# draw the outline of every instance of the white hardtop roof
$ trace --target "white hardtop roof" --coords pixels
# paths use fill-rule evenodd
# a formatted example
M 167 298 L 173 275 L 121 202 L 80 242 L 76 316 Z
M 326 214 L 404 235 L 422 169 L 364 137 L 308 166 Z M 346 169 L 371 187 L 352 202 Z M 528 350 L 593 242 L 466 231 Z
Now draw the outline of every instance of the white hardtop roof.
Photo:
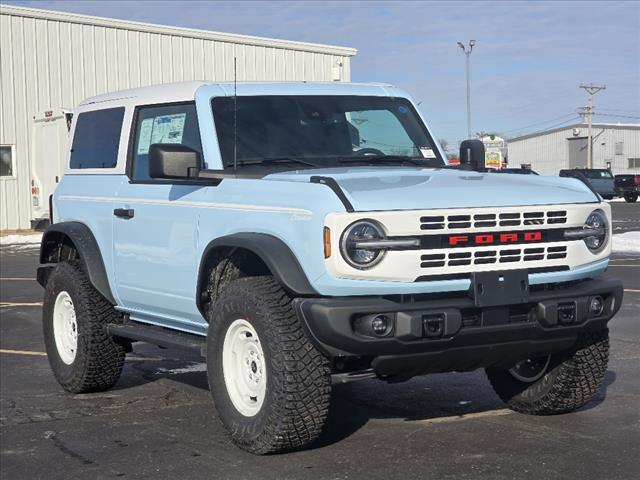
M 246 94 L 302 94 L 343 94 L 347 92 L 364 95 L 376 90 L 396 89 L 391 84 L 373 83 L 327 82 L 306 82 L 302 81 L 294 82 L 239 82 L 235 85 L 231 82 L 186 81 L 180 82 L 161 84 L 118 91 L 91 97 L 82 101 L 80 106 L 127 99 L 137 99 L 142 103 L 167 103 L 194 100 L 196 90 L 202 86 L 217 86 L 228 95 L 232 95 L 236 85 L 239 95 Z

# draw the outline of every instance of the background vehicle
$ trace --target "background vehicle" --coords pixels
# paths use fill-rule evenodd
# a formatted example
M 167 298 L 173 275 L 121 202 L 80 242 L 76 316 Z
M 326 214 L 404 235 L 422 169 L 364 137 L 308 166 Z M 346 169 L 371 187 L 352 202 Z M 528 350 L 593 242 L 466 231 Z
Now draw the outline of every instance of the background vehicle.
M 73 114 L 68 110 L 57 109 L 40 112 L 33 117 L 33 152 L 31 164 L 31 186 L 32 228 L 38 228 L 43 224 L 48 223 L 49 215 L 49 198 L 63 174 L 68 155 L 67 149 L 69 141 L 69 131 Z
M 539 174 L 531 169 L 525 168 L 505 168 L 501 170 L 502 173 L 513 174 L 534 175 L 539 175 Z
M 616 175 L 614 180 L 615 190 L 618 196 L 622 196 L 628 202 L 635 202 L 638 198 L 640 191 L 640 175 L 635 175 L 624 174 L 620 175 Z
M 612 199 L 617 195 L 614 186 L 614 179 L 610 170 L 606 169 L 585 169 L 578 168 L 574 169 L 570 169 L 560 170 L 559 175 L 561 177 L 572 177 L 580 179 L 580 175 L 585 177 L 593 189 L 605 199 Z
M 236 445 L 254 453 L 275 453 L 304 447 L 318 438 L 327 417 L 332 383 L 374 378 L 396 383 L 423 374 L 484 368 L 496 393 L 514 410 L 539 415 L 569 412 L 588 403 L 604 380 L 608 359 L 608 322 L 621 307 L 623 290 L 619 280 L 603 276 L 611 249 L 611 208 L 579 180 L 485 172 L 484 145 L 478 140 L 462 141 L 460 169 L 445 168 L 444 155 L 408 94 L 390 85 L 287 83 L 210 84 L 193 82 L 137 89 L 87 99 L 75 111 L 68 165 L 53 197 L 53 223 L 43 235 L 37 279 L 45 288 L 43 311 L 45 345 L 55 377 L 65 390 L 76 393 L 109 389 L 117 382 L 132 341 L 199 348 L 206 357 L 209 383 L 218 415 Z

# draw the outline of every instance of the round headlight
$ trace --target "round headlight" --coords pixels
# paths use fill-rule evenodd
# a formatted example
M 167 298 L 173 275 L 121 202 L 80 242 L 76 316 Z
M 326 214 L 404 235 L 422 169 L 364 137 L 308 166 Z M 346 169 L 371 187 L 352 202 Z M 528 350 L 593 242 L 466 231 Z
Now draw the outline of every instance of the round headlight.
M 606 245 L 608 236 L 608 230 L 607 226 L 608 224 L 606 216 L 602 210 L 598 209 L 593 211 L 586 220 L 583 228 L 588 231 L 592 230 L 594 234 L 584 238 L 584 241 L 589 250 L 596 253 L 602 250 Z
M 347 227 L 342 235 L 340 244 L 343 258 L 352 266 L 359 269 L 365 269 L 370 268 L 377 264 L 384 257 L 384 250 L 372 248 L 368 249 L 360 244 L 369 241 L 381 240 L 385 238 L 384 232 L 381 226 L 376 222 L 369 220 L 362 220 L 354 223 Z

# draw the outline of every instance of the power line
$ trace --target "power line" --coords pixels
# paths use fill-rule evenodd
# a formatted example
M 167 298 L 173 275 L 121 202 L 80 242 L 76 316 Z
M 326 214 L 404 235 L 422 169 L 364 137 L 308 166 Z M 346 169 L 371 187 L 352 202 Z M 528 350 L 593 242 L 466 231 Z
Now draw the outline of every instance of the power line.
M 611 108 L 605 108 L 604 111 L 618 112 L 627 113 L 637 113 L 640 111 L 636 110 L 617 109 Z
M 534 134 L 545 132 L 554 128 L 558 127 L 580 120 L 580 117 L 576 116 L 574 116 L 574 117 L 568 120 L 559 123 L 554 125 L 549 126 L 539 130 L 527 133 L 526 135 L 536 135 Z
M 539 122 L 522 127 L 509 130 L 500 132 L 503 134 L 518 131 L 525 130 L 525 129 L 553 122 L 564 118 L 571 117 L 575 117 L 576 113 L 572 113 L 564 115 L 554 118 L 545 121 Z
M 640 115 L 634 115 L 636 116 L 630 115 L 612 114 L 601 112 L 594 112 L 593 114 L 595 115 L 611 117 L 627 118 L 636 119 L 640 119 Z

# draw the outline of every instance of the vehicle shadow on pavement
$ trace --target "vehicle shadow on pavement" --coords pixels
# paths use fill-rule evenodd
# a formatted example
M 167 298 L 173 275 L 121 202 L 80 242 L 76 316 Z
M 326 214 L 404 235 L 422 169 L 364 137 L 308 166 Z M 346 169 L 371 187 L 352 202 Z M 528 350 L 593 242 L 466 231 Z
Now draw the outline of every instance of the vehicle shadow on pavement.
M 408 422 L 438 423 L 469 415 L 489 415 L 507 408 L 494 392 L 482 370 L 472 372 L 436 374 L 415 378 L 403 383 L 393 384 L 375 380 L 368 380 L 355 383 L 334 386 L 328 418 L 320 438 L 305 450 L 312 450 L 322 448 L 335 444 L 353 435 L 372 420 L 397 420 Z M 128 362 L 125 373 L 114 389 L 124 391 L 155 383 L 181 384 L 180 390 L 190 387 L 197 389 L 188 394 L 208 403 L 210 399 L 206 371 L 192 371 L 200 364 L 194 361 L 174 358 L 159 359 L 155 362 Z M 617 379 L 615 371 L 607 370 L 602 387 L 591 402 L 579 410 L 586 411 L 599 406 L 606 398 L 608 389 Z

